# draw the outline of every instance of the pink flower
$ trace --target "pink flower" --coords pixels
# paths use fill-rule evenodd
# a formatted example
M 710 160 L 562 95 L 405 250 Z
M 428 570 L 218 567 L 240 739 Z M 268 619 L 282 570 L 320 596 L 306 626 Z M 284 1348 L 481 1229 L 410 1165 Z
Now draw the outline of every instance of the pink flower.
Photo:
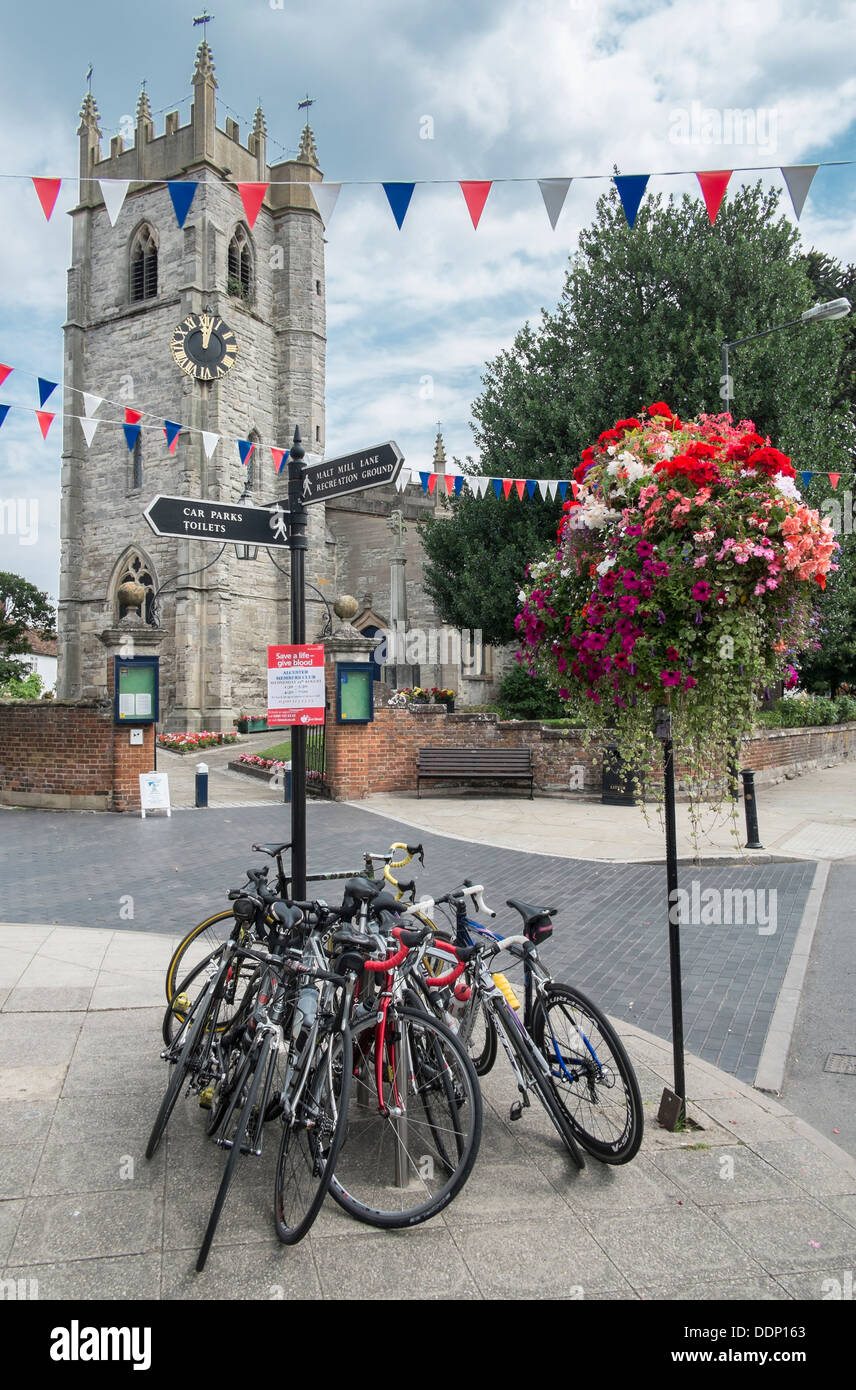
M 698 581 L 693 585 L 692 592 L 692 597 L 694 601 L 699 602 L 707 601 L 710 597 L 711 591 L 711 587 L 709 583 L 705 581 Z
M 681 674 L 679 670 L 662 670 L 660 673 L 661 680 L 664 686 L 669 687 L 678 686 L 681 682 Z

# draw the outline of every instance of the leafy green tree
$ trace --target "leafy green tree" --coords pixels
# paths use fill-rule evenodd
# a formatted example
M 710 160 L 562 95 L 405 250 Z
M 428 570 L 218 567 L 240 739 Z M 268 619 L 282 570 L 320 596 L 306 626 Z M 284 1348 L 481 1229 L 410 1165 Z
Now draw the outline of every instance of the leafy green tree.
M 594 222 L 581 233 L 557 309 L 521 329 L 511 347 L 487 365 L 473 410 L 475 441 L 481 455 L 470 471 L 496 476 L 569 479 L 581 453 L 603 429 L 661 398 L 684 417 L 723 409 L 720 344 L 793 320 L 818 297 L 795 227 L 779 211 L 780 195 L 757 183 L 725 201 L 712 228 L 704 205 L 698 199 L 646 199 L 631 232 L 614 187 L 598 201 Z M 445 622 L 482 629 L 485 640 L 496 644 L 513 640 L 517 596 L 528 561 L 542 553 L 553 538 L 561 507 L 555 502 L 478 499 L 465 491 L 423 524 L 427 588 Z M 841 324 L 817 323 L 771 335 L 731 351 L 735 414 L 753 419 L 757 429 L 792 457 L 796 468 L 843 469 L 850 442 L 849 410 L 839 371 L 845 339 Z M 820 257 L 816 271 L 829 269 Z
M 26 675 L 21 656 L 28 651 L 27 630 L 34 630 L 46 638 L 56 637 L 56 614 L 50 597 L 24 578 L 9 572 L 0 572 L 0 690 L 11 680 L 21 679 Z

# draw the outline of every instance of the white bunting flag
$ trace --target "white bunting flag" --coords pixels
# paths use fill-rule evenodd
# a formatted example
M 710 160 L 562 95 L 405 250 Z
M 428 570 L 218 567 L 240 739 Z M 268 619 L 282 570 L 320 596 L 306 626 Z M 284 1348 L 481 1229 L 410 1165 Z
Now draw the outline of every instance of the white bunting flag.
M 87 447 L 91 446 L 92 441 L 94 437 L 100 421 L 96 419 L 92 419 L 84 417 L 78 417 L 83 432 L 86 440 Z
M 115 226 L 123 205 L 130 184 L 130 180 L 99 180 L 99 184 L 111 226 Z
M 482 476 L 473 479 L 472 483 L 479 498 L 483 498 L 492 479 Z
M 548 480 L 546 484 L 548 496 L 550 500 L 554 500 L 556 498 L 558 487 L 558 480 Z
M 402 493 L 411 480 L 410 470 L 403 466 L 395 480 L 396 490 Z
M 539 185 L 552 229 L 555 230 L 558 219 L 563 207 L 572 180 L 568 178 L 538 179 Z
M 103 398 L 89 393 L 83 392 L 84 411 L 87 417 L 92 417 L 103 402 Z
M 538 480 L 538 490 L 541 496 L 545 500 L 549 498 L 549 493 L 548 489 L 549 485 L 547 481 L 542 479 L 543 480 Z
M 207 460 L 211 458 L 220 440 L 220 435 L 216 433 L 206 431 L 202 431 L 202 440 Z
M 341 188 L 341 183 L 331 182 L 332 183 L 323 182 L 310 184 L 315 201 L 325 229 L 331 220 Z

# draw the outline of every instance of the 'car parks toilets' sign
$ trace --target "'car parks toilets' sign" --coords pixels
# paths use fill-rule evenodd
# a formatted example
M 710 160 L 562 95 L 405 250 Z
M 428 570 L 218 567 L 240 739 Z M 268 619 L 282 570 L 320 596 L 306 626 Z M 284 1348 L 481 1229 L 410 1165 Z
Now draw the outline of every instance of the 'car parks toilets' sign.
M 268 647 L 268 726 L 323 725 L 325 716 L 324 644 L 297 644 L 293 645 L 272 645 Z

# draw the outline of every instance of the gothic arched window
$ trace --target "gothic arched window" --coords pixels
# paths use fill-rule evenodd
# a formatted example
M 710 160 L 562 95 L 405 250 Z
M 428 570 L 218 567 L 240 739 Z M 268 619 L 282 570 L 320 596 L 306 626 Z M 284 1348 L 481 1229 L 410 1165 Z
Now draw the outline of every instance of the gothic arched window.
M 124 564 L 119 570 L 115 586 L 117 617 L 120 622 L 128 610 L 118 597 L 118 588 L 127 581 L 134 581 L 142 585 L 146 591 L 146 597 L 140 616 L 142 616 L 147 624 L 154 626 L 154 598 L 156 590 L 155 581 L 146 562 L 138 552 L 130 551 Z
M 239 225 L 228 247 L 227 270 L 227 292 L 248 302 L 253 300 L 253 271 L 251 243 L 249 233 L 243 225 Z
M 138 229 L 132 242 L 130 258 L 130 299 L 134 302 L 156 297 L 158 292 L 158 247 L 154 231 L 147 223 Z

